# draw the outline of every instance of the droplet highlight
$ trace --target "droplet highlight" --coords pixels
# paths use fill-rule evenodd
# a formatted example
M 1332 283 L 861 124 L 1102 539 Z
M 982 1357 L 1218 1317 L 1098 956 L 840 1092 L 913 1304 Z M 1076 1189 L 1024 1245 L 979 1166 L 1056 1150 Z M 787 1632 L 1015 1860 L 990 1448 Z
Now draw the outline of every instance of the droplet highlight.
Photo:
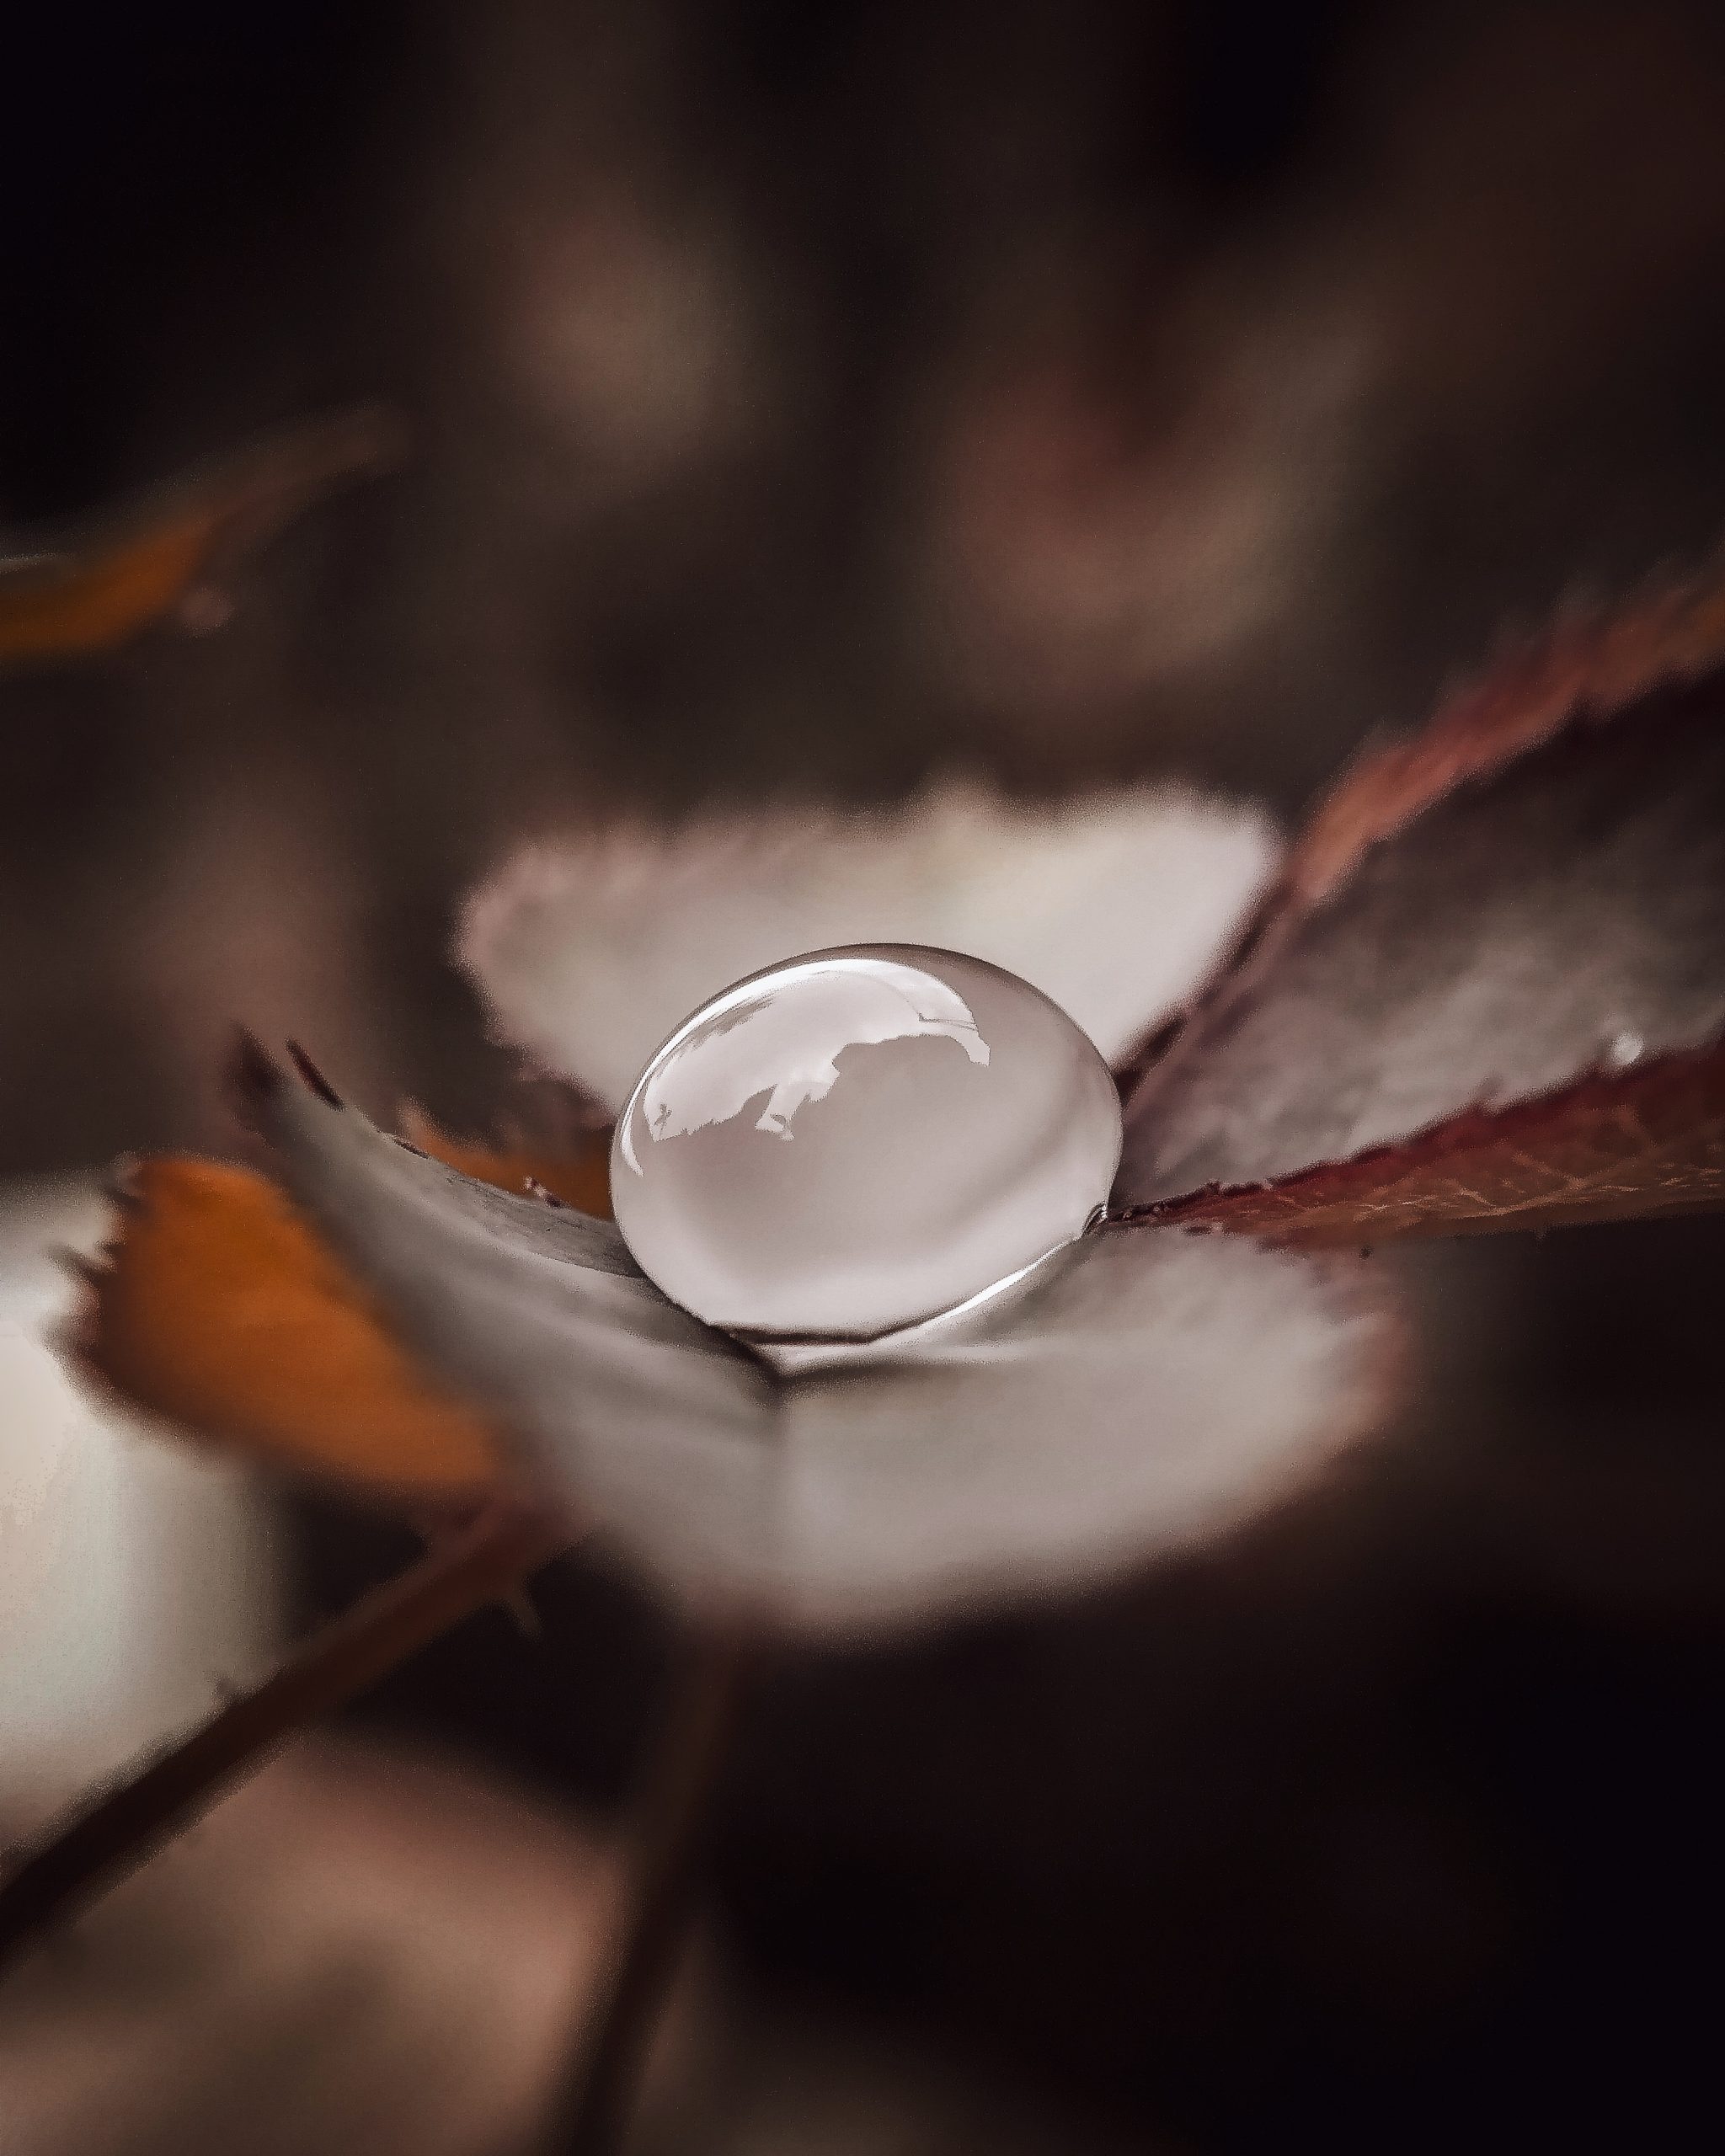
M 1626 1068 L 1640 1059 L 1645 1050 L 1644 1037 L 1637 1032 L 1625 1029 L 1616 1032 L 1611 1038 L 1608 1045 L 1609 1060 L 1617 1068 Z

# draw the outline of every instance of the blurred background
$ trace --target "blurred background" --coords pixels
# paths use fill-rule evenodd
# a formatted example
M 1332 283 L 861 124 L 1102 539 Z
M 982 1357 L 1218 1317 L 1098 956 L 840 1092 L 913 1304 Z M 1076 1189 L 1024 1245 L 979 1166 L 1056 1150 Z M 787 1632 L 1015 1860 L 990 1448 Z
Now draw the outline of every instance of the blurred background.
M 374 1107 L 409 1091 L 451 1127 L 476 1128 L 507 1068 L 445 954 L 462 890 L 521 838 L 643 808 L 891 800 L 956 769 L 1028 795 L 1162 773 L 1263 798 L 1289 818 L 1372 728 L 1413 723 L 1506 631 L 1710 551 L 1725 528 L 1725 25 L 1701 2 L 885 4 L 746 0 L 142 8 L 98 33 L 70 12 L 30 23 L 0 141 L 0 528 L 9 544 L 293 417 L 382 397 L 412 425 L 407 467 L 317 510 L 247 569 L 228 627 L 0 681 L 0 1166 L 9 1196 L 0 1380 L 0 1801 L 21 1819 L 211 1703 L 212 1686 L 409 1555 L 407 1538 L 97 1430 L 35 1348 L 45 1237 L 88 1221 L 83 1171 L 122 1147 L 237 1150 L 212 1081 L 232 1018 L 298 1037 Z M 1725 1646 L 1718 1227 L 1701 1220 L 1432 1253 L 1406 1267 L 1426 1321 L 1419 1412 L 1333 1486 L 1232 1545 L 1104 1598 L 892 1651 L 788 1662 L 756 1697 L 724 1796 L 713 1953 L 666 2146 L 785 2149 L 1452 2148 L 1649 2134 L 1709 2096 Z M 621 1799 L 663 1694 L 666 1628 L 624 1579 L 584 1561 L 547 1582 L 537 1645 L 488 1615 L 402 1673 L 336 1739 L 208 1828 L 240 1850 L 197 1870 L 195 1838 L 86 1965 L 0 1994 L 0 2149 L 21 2061 L 89 2057 L 131 1983 L 165 2035 L 77 2122 L 44 2068 L 19 2148 L 481 2148 L 564 2043 L 593 1836 Z M 264 1936 L 380 1866 L 402 1884 L 366 1905 L 366 2010 L 413 2024 L 337 2073 L 295 2071 L 355 2022 L 351 1909 L 256 1993 L 272 2032 L 199 2063 L 200 1969 L 243 1999 Z M 497 2074 L 497 2116 L 417 2117 L 412 2086 L 448 2039 L 409 1977 L 451 1954 L 438 2003 Z M 542 1972 L 526 2051 L 465 2009 L 505 1965 Z M 490 1881 L 486 1932 L 446 1906 Z

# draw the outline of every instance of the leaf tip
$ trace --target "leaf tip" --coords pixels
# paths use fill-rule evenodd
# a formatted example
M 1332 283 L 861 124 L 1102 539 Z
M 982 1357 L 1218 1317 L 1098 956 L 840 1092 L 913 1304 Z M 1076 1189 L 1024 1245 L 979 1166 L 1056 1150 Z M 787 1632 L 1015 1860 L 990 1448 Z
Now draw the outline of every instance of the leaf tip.
M 280 1091 L 283 1074 L 252 1033 L 243 1026 L 236 1027 L 224 1073 L 225 1089 L 243 1120 L 250 1121 L 264 1111 Z
M 309 1090 L 330 1107 L 339 1109 L 345 1106 L 339 1094 L 300 1043 L 291 1039 L 286 1044 L 287 1053 L 299 1075 Z
M 104 1277 L 106 1268 L 89 1255 L 70 1246 L 55 1246 L 48 1252 L 53 1262 L 60 1270 L 82 1286 L 93 1289 L 99 1287 Z
M 140 1161 L 136 1155 L 126 1154 L 117 1156 L 109 1166 L 99 1184 L 99 1193 L 105 1203 L 127 1214 L 144 1210 L 145 1200 L 140 1181 Z

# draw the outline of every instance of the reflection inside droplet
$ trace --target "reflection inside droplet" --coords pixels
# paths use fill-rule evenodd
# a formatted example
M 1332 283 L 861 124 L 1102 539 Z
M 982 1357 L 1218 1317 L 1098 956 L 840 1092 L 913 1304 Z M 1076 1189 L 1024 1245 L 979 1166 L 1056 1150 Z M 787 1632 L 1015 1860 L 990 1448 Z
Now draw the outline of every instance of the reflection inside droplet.
M 612 1150 L 613 1198 L 618 1222 L 638 1262 L 666 1293 L 711 1323 L 757 1334 L 866 1337 L 948 1310 L 1077 1235 L 1107 1194 L 1119 1158 L 1121 1116 L 1114 1081 L 1094 1047 L 1065 1014 L 1028 984 L 979 960 L 910 946 L 876 946 L 814 953 L 736 985 L 690 1017 L 654 1056 L 620 1120 Z
M 969 1008 L 948 984 L 901 962 L 876 956 L 836 953 L 782 967 L 766 980 L 742 983 L 699 1011 L 662 1048 L 649 1070 L 641 1098 L 642 1118 L 654 1143 L 731 1118 L 767 1091 L 756 1129 L 789 1140 L 793 1117 L 806 1102 L 825 1099 L 839 1081 L 836 1057 L 846 1048 L 914 1038 L 946 1038 L 957 1043 L 973 1062 L 986 1065 L 990 1055 Z M 644 1172 L 624 1120 L 624 1161 L 638 1174 Z

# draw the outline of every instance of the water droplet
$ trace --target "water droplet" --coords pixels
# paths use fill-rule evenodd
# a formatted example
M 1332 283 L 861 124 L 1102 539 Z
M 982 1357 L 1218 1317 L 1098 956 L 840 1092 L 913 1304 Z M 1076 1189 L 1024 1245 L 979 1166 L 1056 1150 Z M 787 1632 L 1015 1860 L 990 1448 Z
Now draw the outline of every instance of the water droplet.
M 1057 1006 L 1017 977 L 975 958 L 913 946 L 879 945 L 815 953 L 740 982 L 697 1011 L 659 1049 L 637 1084 L 612 1140 L 611 1183 L 617 1220 L 638 1264 L 666 1294 L 708 1322 L 736 1331 L 778 1337 L 868 1337 L 951 1309 L 1073 1239 L 1106 1199 L 1120 1155 L 1121 1111 L 1113 1077 L 1091 1041 Z
M 1609 1046 L 1610 1059 L 1614 1065 L 1621 1068 L 1634 1063 L 1641 1058 L 1645 1048 L 1644 1038 L 1639 1033 L 1630 1030 L 1622 1030 L 1613 1035 Z

